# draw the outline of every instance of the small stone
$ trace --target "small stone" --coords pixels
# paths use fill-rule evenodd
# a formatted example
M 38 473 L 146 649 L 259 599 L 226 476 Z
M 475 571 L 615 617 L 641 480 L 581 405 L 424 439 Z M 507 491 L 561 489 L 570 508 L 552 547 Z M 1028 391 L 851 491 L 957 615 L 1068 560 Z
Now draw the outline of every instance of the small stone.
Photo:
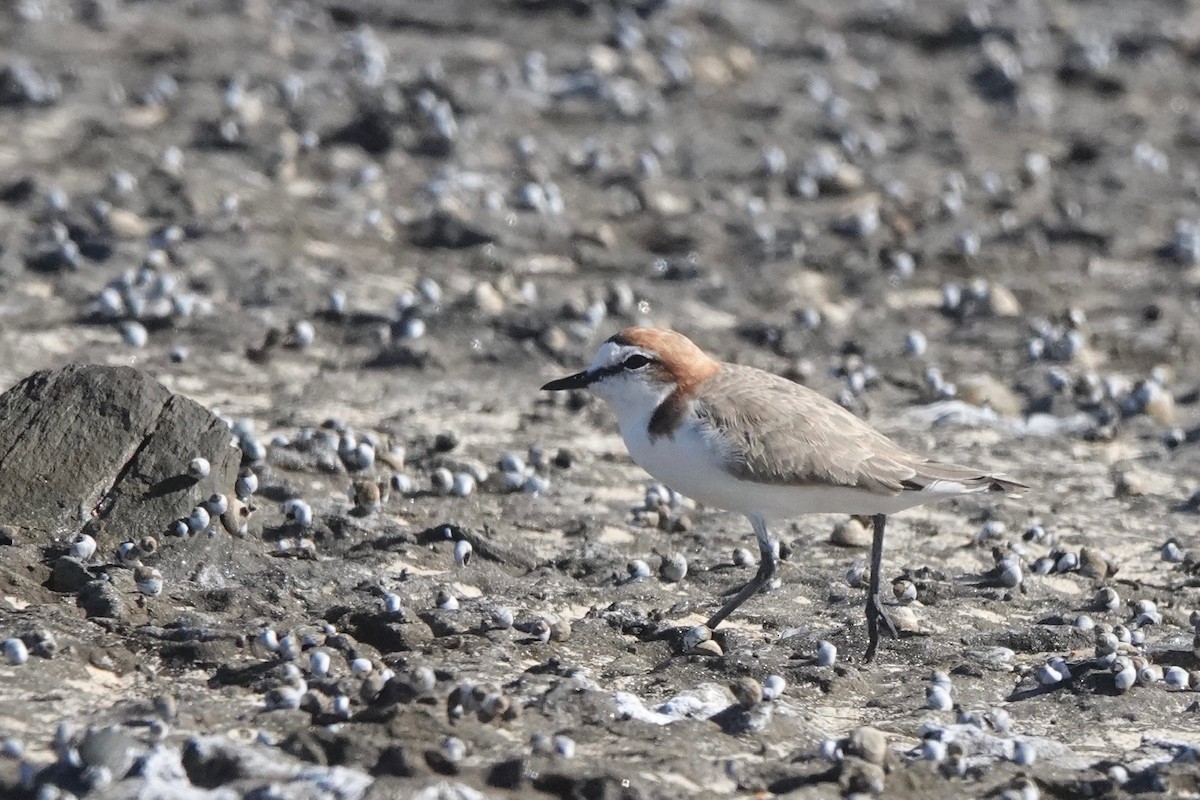
M 685 652 L 689 652 L 694 651 L 701 643 L 712 640 L 712 631 L 705 625 L 697 625 L 686 631 L 683 637 L 682 645 Z
M 824 667 L 832 667 L 836 663 L 837 657 L 837 649 L 833 644 L 827 641 L 821 641 L 818 646 L 817 651 L 817 661 L 819 666 Z
M 28 650 L 24 642 L 19 638 L 11 638 L 4 640 L 2 647 L 5 657 L 11 665 L 17 666 L 25 663 L 28 659 Z
M 687 574 L 687 562 L 684 556 L 679 553 L 674 553 L 664 559 L 660 569 L 660 575 L 664 581 L 673 583 L 682 581 Z
M 949 711 L 953 706 L 953 702 L 949 691 L 944 686 L 938 685 L 932 685 L 926 689 L 926 707 L 932 710 L 939 711 Z
M 745 676 L 734 681 L 729 687 L 737 703 L 744 707 L 751 707 L 763 701 L 763 693 L 761 684 L 750 676 Z
M 651 568 L 647 562 L 641 559 L 634 559 L 628 563 L 627 570 L 630 580 L 637 580 L 651 576 Z
M 141 593 L 150 596 L 155 596 L 161 593 L 163 588 L 163 579 L 161 573 L 157 569 L 140 566 L 135 568 L 134 575 L 136 586 Z
M 763 680 L 762 695 L 764 700 L 773 700 L 777 699 L 782 695 L 786 688 L 786 681 L 781 675 L 771 675 Z
M 1013 742 L 1013 750 L 1012 761 L 1019 766 L 1029 766 L 1033 764 L 1036 759 L 1037 754 L 1035 749 L 1029 742 L 1019 739 Z
M 853 755 L 871 764 L 878 766 L 884 765 L 888 755 L 888 747 L 886 734 L 877 729 L 865 726 L 854 729 L 846 741 L 846 751 L 848 755 Z
M 843 547 L 858 548 L 866 548 L 872 546 L 872 533 L 867 530 L 864 525 L 857 520 L 853 518 L 835 525 L 831 534 L 830 540 L 832 544 Z
M 740 547 L 734 549 L 732 556 L 732 562 L 734 566 L 741 567 L 754 566 L 756 563 L 756 559 L 749 549 Z

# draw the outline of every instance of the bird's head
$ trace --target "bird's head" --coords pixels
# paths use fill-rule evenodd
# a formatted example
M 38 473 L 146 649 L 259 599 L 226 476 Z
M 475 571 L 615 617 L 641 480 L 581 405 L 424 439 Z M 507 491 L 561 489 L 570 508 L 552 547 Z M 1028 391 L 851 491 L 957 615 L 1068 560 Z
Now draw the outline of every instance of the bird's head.
M 719 364 L 683 335 L 673 331 L 646 327 L 629 327 L 602 343 L 587 370 L 544 384 L 542 390 L 553 391 L 588 389 L 613 406 L 627 408 L 648 405 L 652 411 L 666 396 L 679 389 L 686 391 L 713 374 L 719 369 Z

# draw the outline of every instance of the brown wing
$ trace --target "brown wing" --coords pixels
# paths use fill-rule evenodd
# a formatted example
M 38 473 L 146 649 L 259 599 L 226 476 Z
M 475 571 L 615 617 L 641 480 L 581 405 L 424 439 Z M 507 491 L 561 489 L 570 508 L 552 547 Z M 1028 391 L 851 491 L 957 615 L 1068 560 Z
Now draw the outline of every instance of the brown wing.
M 694 410 L 702 422 L 733 434 L 731 473 L 740 479 L 760 483 L 790 485 L 822 484 L 856 488 L 893 495 L 905 490 L 918 491 L 936 481 L 952 481 L 974 488 L 1014 492 L 1026 487 L 991 477 L 976 469 L 934 462 L 902 448 L 840 406 L 819 394 L 778 376 L 748 367 L 727 364 L 704 385 L 704 399 L 695 401 Z

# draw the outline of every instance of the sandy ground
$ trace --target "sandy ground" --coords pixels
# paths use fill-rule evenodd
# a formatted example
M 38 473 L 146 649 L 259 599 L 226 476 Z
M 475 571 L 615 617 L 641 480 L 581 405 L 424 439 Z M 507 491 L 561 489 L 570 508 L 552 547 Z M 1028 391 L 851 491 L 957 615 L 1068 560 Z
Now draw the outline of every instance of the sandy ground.
M 533 795 L 658 797 L 771 793 L 824 797 L 885 786 L 886 797 L 1195 795 L 1196 696 L 1190 688 L 1200 465 L 1200 232 L 1195 14 L 1172 2 L 1042 4 L 697 2 L 146 2 L 30 0 L 0 11 L 0 388 L 71 361 L 134 366 L 235 423 L 264 449 L 248 535 L 169 537 L 168 524 L 103 534 L 89 568 L 125 594 L 120 616 L 87 616 L 73 592 L 56 591 L 51 568 L 79 531 L 24 529 L 0 553 L 0 636 L 54 635 L 56 652 L 0 668 L 0 733 L 12 738 L 0 770 L 3 791 L 33 798 L 46 785 L 81 796 L 236 795 L 272 785 L 285 797 Z M 1033 488 L 1021 501 L 953 501 L 899 514 L 890 521 L 884 583 L 909 581 L 917 597 L 892 604 L 904 633 L 864 667 L 863 588 L 846 577 L 868 552 L 830 542 L 840 516 L 811 516 L 775 526 L 786 552 L 778 587 L 751 600 L 717 632 L 720 656 L 684 654 L 680 637 L 753 573 L 732 556 L 753 541 L 744 519 L 686 502 L 646 520 L 647 476 L 629 461 L 608 410 L 592 399 L 540 395 L 543 381 L 584 367 L 599 342 L 626 325 L 645 322 L 679 328 L 716 356 L 782 373 L 830 396 L 910 447 L 1008 474 Z M 164 592 L 141 596 L 116 549 L 154 535 Z M 1115 627 L 1143 680 L 1121 692 L 1095 641 Z M 353 514 L 352 480 L 410 480 L 373 513 Z M 375 441 L 375 463 L 352 474 L 336 451 L 339 433 Z M 439 467 L 484 478 L 466 498 L 432 491 Z M 99 730 L 120 732 L 106 781 L 85 742 Z M 298 646 L 295 675 L 259 640 L 266 629 Z M 770 675 L 783 678 L 783 694 L 760 703 L 737 702 Z M 280 504 L 298 497 L 314 510 L 309 530 L 288 523 Z M 952 711 L 926 699 L 935 671 L 950 676 Z M 667 583 L 657 569 L 673 553 L 687 558 L 687 578 Z M 863 725 L 885 733 L 884 750 L 842 740 Z M 1019 588 L 996 581 L 997 558 L 1020 564 Z M 509 480 L 498 464 L 510 452 L 533 474 Z M 836 665 L 817 665 L 820 641 L 837 647 Z M 315 651 L 330 655 L 329 677 L 311 672 Z M 456 541 L 472 543 L 469 563 L 455 566 Z M 1117 592 L 1112 609 L 1095 604 L 1102 586 Z M 1183 668 L 1182 688 L 1154 668 Z M 629 581 L 636 558 L 652 573 Z

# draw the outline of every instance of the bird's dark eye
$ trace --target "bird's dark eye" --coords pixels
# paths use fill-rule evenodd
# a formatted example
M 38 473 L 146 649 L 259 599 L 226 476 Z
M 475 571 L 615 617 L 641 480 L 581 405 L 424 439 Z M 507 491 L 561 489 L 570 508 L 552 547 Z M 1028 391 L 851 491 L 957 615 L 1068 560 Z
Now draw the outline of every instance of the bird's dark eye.
M 623 362 L 622 366 L 628 370 L 638 370 L 648 365 L 652 360 L 646 356 L 639 354 L 635 354 L 626 358 Z

